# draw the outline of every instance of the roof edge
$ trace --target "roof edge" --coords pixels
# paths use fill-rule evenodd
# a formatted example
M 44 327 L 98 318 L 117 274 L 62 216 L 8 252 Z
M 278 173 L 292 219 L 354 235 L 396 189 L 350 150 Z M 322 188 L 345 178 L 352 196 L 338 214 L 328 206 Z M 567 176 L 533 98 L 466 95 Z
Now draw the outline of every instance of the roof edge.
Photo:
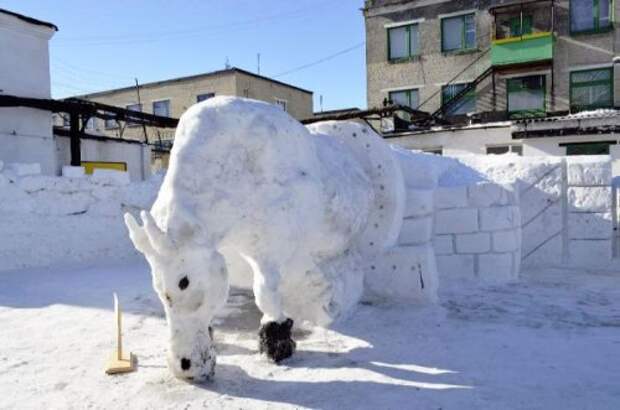
M 287 83 L 241 69 L 236 67 L 204 73 L 156 81 L 140 84 L 140 88 L 149 87 L 168 84 L 169 83 L 179 82 L 219 75 L 233 73 L 239 73 L 268 81 L 290 88 L 295 89 L 308 94 L 313 95 L 313 92 Z M 84 98 L 101 96 L 118 92 L 131 90 L 135 89 L 135 86 L 128 86 L 85 94 L 83 94 L 72 96 L 74 98 Z
M 6 14 L 17 18 L 25 22 L 35 25 L 45 26 L 54 30 L 54 31 L 58 31 L 58 27 L 52 23 L 40 20 L 24 15 L 8 10 L 0 8 L 0 13 Z

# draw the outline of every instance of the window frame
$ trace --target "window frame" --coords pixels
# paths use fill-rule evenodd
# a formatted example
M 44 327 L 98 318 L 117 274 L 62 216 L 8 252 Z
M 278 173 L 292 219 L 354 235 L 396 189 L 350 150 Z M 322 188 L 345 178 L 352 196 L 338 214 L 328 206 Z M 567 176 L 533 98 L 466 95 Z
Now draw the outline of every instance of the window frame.
M 478 38 L 477 28 L 476 13 L 474 12 L 468 12 L 463 14 L 441 17 L 440 28 L 440 45 L 442 53 L 452 53 L 467 52 L 477 50 Z M 459 18 L 463 20 L 463 27 L 461 35 L 461 47 L 453 49 L 444 49 L 444 34 L 445 30 L 444 26 L 446 20 L 456 19 Z M 469 16 L 473 17 L 475 33 L 474 43 L 472 47 L 466 47 L 466 32 L 465 18 Z
M 542 117 L 546 115 L 547 111 L 547 74 L 531 74 L 529 75 L 520 76 L 516 77 L 506 78 L 506 111 L 508 115 L 508 118 L 533 118 Z M 519 80 L 530 77 L 542 77 L 543 81 L 542 87 L 543 93 L 543 105 L 542 109 L 528 110 L 522 110 L 510 111 L 510 81 Z
M 532 34 L 534 29 L 533 24 L 533 16 L 530 14 L 526 15 L 522 15 L 516 16 L 510 18 L 510 23 L 511 29 L 510 38 L 521 37 Z M 518 25 L 519 29 L 519 34 L 513 34 L 513 24 Z M 529 33 L 524 33 L 525 21 L 529 21 Z
M 214 92 L 202 92 L 204 93 L 197 94 L 196 97 L 196 103 L 201 103 L 199 102 L 205 101 L 211 98 L 215 97 L 216 93 Z M 209 97 L 199 100 L 200 96 L 201 98 L 203 96 L 209 96 Z
M 143 109 L 143 104 L 139 103 L 131 103 L 125 105 L 125 109 L 129 111 L 135 111 L 137 110 L 132 110 L 128 107 L 134 106 L 138 106 L 139 107 L 139 111 L 136 112 L 144 112 Z M 129 127 L 136 127 L 140 125 L 140 124 L 132 122 L 128 120 L 126 122 L 126 126 Z
M 507 143 L 509 144 L 498 144 L 486 145 L 485 148 L 486 155 L 496 155 L 515 154 L 519 156 L 523 156 L 523 144 L 513 144 Z M 505 148 L 508 150 L 503 153 L 489 153 L 489 149 L 497 149 L 500 148 Z
M 593 109 L 606 108 L 614 108 L 614 66 L 610 67 L 603 67 L 586 69 L 572 70 L 569 75 L 569 106 L 571 112 L 576 112 Z M 595 85 L 602 85 L 605 83 L 609 84 L 610 94 L 610 100 L 608 105 L 600 105 L 594 104 L 579 106 L 573 103 L 573 92 L 575 88 L 583 88 Z M 608 71 L 610 74 L 609 80 L 602 80 L 592 81 L 588 83 L 581 83 L 577 85 L 573 84 L 573 75 L 577 73 L 593 72 L 594 71 Z
M 113 119 L 104 119 L 104 129 L 108 130 L 117 129 L 119 128 L 119 125 L 117 120 Z
M 406 61 L 413 59 L 421 55 L 420 50 L 420 31 L 419 22 L 414 23 L 409 23 L 390 27 L 386 27 L 387 33 L 387 57 L 389 62 L 393 62 Z M 391 53 L 391 31 L 398 29 L 402 29 L 403 27 L 406 28 L 407 55 L 403 57 L 392 58 Z M 412 53 L 411 34 L 411 27 L 417 26 L 418 36 L 418 53 L 414 54 Z
M 167 109 L 168 115 L 166 115 L 166 117 L 170 117 L 171 107 L 171 100 L 168 98 L 165 99 L 153 100 L 151 106 L 153 115 L 161 115 L 155 113 L 155 104 L 167 102 Z
M 465 113 L 458 114 L 449 112 L 444 112 L 445 115 L 453 116 L 460 115 L 466 115 L 471 112 L 476 112 L 477 108 L 477 96 L 476 89 L 474 88 L 464 95 L 462 99 L 470 98 L 473 99 L 474 105 L 474 110 L 469 112 Z M 445 84 L 441 86 L 441 93 L 440 102 L 441 106 L 442 106 L 455 97 L 453 96 L 451 99 L 447 100 L 444 94 L 447 87 L 452 86 L 463 85 L 466 87 L 472 82 L 464 82 L 466 83 Z M 458 90 L 457 94 L 460 92 Z
M 610 147 L 612 145 L 617 145 L 617 141 L 613 140 L 602 140 L 597 141 L 578 142 L 568 143 L 560 143 L 559 146 L 565 148 L 566 152 L 565 153 L 566 156 L 585 155 L 609 155 Z M 606 146 L 607 150 L 607 154 L 602 153 L 591 154 L 580 152 L 576 152 L 570 153 L 571 149 L 574 149 L 580 147 L 586 147 L 589 146 L 602 146 L 600 147 Z
M 569 0 L 569 31 L 571 35 L 592 34 L 601 33 L 605 33 L 614 30 L 614 0 L 609 0 L 609 14 L 608 25 L 601 27 L 600 24 L 601 11 L 600 6 L 600 0 L 593 0 L 593 8 L 595 12 L 592 14 L 597 14 L 594 18 L 594 27 L 591 29 L 581 30 L 577 30 L 573 29 L 573 1 L 580 1 L 578 0 Z
M 392 95 L 396 93 L 407 93 L 407 98 L 408 102 L 407 106 L 412 109 L 416 111 L 419 106 L 420 102 L 420 88 L 408 88 L 404 89 L 401 89 L 388 91 L 388 100 L 394 102 L 393 98 L 392 100 Z M 418 103 L 415 108 L 411 106 L 411 96 L 412 92 L 417 92 L 418 96 Z

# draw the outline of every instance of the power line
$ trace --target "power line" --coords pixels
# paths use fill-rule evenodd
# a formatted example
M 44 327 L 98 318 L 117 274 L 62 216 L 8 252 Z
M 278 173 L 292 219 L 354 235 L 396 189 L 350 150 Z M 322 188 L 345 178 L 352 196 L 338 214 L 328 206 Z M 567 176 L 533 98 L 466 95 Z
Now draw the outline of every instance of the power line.
M 307 18 L 308 16 L 307 10 L 310 8 L 315 9 L 332 4 L 331 0 L 326 0 L 316 5 L 309 7 L 303 8 L 283 13 L 279 13 L 236 22 L 206 27 L 197 27 L 189 29 L 146 33 L 142 34 L 131 33 L 109 36 L 86 36 L 60 39 L 54 43 L 59 46 L 75 45 L 86 46 L 113 45 L 145 43 L 162 41 L 184 37 L 199 35 L 206 32 L 218 32 L 223 35 L 233 29 L 238 29 L 243 27 L 254 28 L 259 24 L 276 20 Z
M 272 77 L 277 78 L 291 74 L 302 70 L 322 63 L 328 61 L 332 59 L 360 48 L 365 45 L 365 42 L 362 42 L 355 45 L 339 51 L 333 54 L 327 56 L 315 61 L 297 67 L 283 72 Z

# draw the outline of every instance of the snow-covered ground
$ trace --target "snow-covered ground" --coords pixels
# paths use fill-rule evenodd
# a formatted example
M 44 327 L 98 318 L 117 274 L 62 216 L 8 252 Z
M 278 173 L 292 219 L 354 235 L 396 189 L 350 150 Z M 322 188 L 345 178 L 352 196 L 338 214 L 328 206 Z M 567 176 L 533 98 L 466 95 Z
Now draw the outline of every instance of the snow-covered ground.
M 81 268 L 22 270 L 0 274 L 0 408 L 219 408 L 442 409 L 620 409 L 620 271 L 591 273 L 555 270 L 526 272 L 521 283 L 501 285 L 442 284 L 439 306 L 423 308 L 380 305 L 360 305 L 349 320 L 331 330 L 309 329 L 297 330 L 298 353 L 281 365 L 273 365 L 258 355 L 256 333 L 260 316 L 250 295 L 233 291 L 225 312 L 216 322 L 215 337 L 219 353 L 215 381 L 200 386 L 176 380 L 166 368 L 165 356 L 167 333 L 162 307 L 152 288 L 146 264 L 138 263 L 128 265 Z M 113 348 L 112 291 L 117 291 L 123 305 L 126 348 L 138 355 L 139 367 L 136 373 L 107 377 L 102 369 Z

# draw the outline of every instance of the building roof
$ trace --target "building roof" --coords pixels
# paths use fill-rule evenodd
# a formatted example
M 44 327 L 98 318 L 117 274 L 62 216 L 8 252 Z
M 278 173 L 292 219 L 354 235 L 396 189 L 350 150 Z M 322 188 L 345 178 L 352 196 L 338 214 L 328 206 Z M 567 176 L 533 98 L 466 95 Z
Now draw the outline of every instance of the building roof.
M 6 14 L 17 18 L 23 21 L 34 25 L 38 25 L 45 26 L 54 30 L 54 31 L 58 31 L 58 27 L 51 23 L 40 20 L 27 16 L 14 12 L 4 9 L 0 8 L 0 13 Z
M 264 76 L 247 71 L 236 67 L 231 67 L 231 68 L 193 75 L 146 83 L 140 85 L 141 88 L 158 86 L 178 82 L 200 79 L 214 76 L 239 73 L 268 81 L 306 93 L 313 94 L 313 92 L 290 84 L 286 83 Z M 74 96 L 77 98 L 82 98 L 99 96 L 122 91 L 126 91 L 135 89 L 135 86 L 128 86 L 119 88 Z

